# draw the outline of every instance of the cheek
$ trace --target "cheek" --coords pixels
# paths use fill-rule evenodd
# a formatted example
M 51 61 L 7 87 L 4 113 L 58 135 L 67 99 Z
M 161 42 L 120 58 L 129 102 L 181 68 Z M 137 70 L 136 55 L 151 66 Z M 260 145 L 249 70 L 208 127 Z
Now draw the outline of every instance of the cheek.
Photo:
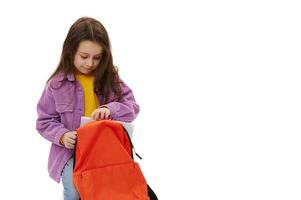
M 82 60 L 81 59 L 76 57 L 74 60 L 74 63 L 75 67 L 78 67 L 82 66 Z
M 96 61 L 94 61 L 94 68 L 95 68 L 99 65 L 100 61 L 98 60 Z

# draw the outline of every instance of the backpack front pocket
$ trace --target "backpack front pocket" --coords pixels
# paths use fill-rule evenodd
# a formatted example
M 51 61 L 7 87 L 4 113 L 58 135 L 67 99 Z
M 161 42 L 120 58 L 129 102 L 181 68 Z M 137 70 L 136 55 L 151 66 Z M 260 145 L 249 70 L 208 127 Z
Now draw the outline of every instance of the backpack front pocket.
M 81 174 L 81 181 L 79 191 L 83 191 L 83 194 L 81 194 L 81 199 L 84 200 L 142 200 L 149 200 L 147 193 L 147 184 L 138 164 L 133 162 L 132 163 L 128 163 L 116 165 L 112 165 L 104 167 L 93 169 L 85 171 Z

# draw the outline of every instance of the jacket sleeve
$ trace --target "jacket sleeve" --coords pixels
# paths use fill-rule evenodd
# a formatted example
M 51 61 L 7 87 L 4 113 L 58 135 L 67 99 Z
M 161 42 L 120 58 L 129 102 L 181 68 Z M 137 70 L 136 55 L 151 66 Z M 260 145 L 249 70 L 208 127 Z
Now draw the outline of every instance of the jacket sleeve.
M 132 90 L 124 83 L 121 84 L 122 95 L 121 100 L 117 102 L 118 101 L 114 101 L 107 104 L 102 105 L 99 107 L 107 107 L 110 111 L 110 118 L 113 120 L 121 121 L 126 122 L 130 122 L 134 121 L 138 114 L 140 109 L 139 105 L 136 103 Z
M 60 122 L 60 118 L 59 114 L 56 110 L 55 102 L 50 88 L 48 84 L 47 84 L 37 105 L 37 109 L 38 117 L 36 121 L 36 128 L 39 133 L 45 138 L 51 142 L 57 145 L 62 146 L 59 141 L 61 137 L 64 133 L 68 132 L 69 130 L 65 128 L 63 124 Z

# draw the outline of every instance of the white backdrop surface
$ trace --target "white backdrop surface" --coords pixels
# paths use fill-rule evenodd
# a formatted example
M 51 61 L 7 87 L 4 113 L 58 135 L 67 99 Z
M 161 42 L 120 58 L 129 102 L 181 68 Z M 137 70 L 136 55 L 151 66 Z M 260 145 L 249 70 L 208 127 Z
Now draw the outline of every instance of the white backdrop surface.
M 59 59 L 63 42 L 70 26 L 78 18 L 84 16 L 94 17 L 102 22 L 109 33 L 112 45 L 114 62 L 119 68 L 121 77 L 133 90 L 141 111 L 135 122 L 134 142 L 137 152 L 144 158 L 139 162 L 146 178 L 161 200 L 184 199 L 218 200 L 225 199 L 238 200 L 301 199 L 300 125 L 301 115 L 300 75 L 301 35 L 301 8 L 298 1 L 271 1 L 266 0 L 244 1 L 189 1 L 88 1 L 13 1 L 0 2 L 0 67 L 1 71 L 0 84 L 1 138 L 0 143 L 1 199 L 62 199 L 62 185 L 56 183 L 48 177 L 47 162 L 50 143 L 40 136 L 35 129 L 36 111 L 36 104 L 42 92 L 45 82 L 56 67 Z

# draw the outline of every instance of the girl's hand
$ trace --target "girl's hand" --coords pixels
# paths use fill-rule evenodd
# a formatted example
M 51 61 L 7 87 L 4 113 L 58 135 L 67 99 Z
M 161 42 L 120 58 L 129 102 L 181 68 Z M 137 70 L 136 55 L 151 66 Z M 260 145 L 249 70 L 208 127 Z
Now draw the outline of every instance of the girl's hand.
M 77 136 L 77 132 L 75 131 L 69 131 L 71 132 L 67 132 L 64 134 L 63 135 L 60 140 L 61 144 L 65 146 L 66 148 L 70 149 L 74 149 L 75 147 L 76 140 Z
M 99 108 L 94 111 L 93 110 L 92 116 L 91 114 L 92 119 L 97 120 L 105 119 L 109 119 L 110 114 L 110 110 L 109 109 L 105 107 L 100 107 L 102 108 Z

